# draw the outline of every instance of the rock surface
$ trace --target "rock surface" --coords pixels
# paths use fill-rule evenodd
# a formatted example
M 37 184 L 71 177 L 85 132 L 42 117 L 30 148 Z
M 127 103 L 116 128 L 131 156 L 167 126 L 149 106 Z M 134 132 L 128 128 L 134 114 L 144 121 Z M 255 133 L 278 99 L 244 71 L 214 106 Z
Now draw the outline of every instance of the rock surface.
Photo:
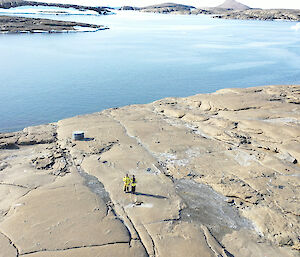
M 0 135 L 0 257 L 9 257 L 25 255 L 29 257 L 76 256 L 137 256 L 203 256 L 299 256 L 300 206 L 300 86 L 267 86 L 243 89 L 224 89 L 211 94 L 205 94 L 182 98 L 168 98 L 144 105 L 134 105 L 106 110 L 101 112 L 62 120 L 57 123 L 27 128 L 22 131 Z M 137 194 L 124 194 L 122 187 L 122 177 L 127 173 L 137 177 Z M 80 141 L 72 141 L 72 131 L 84 130 L 86 138 Z
M 74 22 L 66 21 L 60 21 L 47 19 L 33 18 L 29 18 L 13 16 L 0 16 L 0 33 L 40 33 L 45 32 L 52 33 L 67 32 L 80 30 L 78 31 L 95 31 L 99 30 L 108 29 L 106 27 L 99 25 L 95 25 L 83 23 Z

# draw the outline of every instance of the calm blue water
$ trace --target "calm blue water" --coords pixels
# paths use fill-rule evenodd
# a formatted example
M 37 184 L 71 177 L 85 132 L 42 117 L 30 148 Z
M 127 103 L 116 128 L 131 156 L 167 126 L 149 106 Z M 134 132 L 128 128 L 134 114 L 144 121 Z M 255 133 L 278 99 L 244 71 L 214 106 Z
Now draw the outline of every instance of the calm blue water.
M 286 22 L 275 22 L 224 20 L 212 19 L 207 16 L 186 16 L 164 15 L 123 12 L 116 15 L 102 16 L 39 16 L 56 19 L 73 20 L 90 23 L 107 25 L 111 30 L 89 33 L 0 35 L 0 132 L 18 130 L 27 126 L 56 121 L 66 117 L 99 111 L 107 108 L 139 103 L 146 103 L 169 96 L 185 96 L 201 93 L 209 93 L 221 88 L 234 87 L 244 87 L 274 84 L 300 84 L 300 31 L 291 29 L 296 23 Z

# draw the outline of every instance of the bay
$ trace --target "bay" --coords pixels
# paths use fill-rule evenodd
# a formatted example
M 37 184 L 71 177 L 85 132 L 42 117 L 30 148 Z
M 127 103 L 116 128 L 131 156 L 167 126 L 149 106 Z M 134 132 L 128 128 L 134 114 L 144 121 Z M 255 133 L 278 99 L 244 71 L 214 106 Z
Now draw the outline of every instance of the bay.
M 52 122 L 71 116 L 99 111 L 104 109 L 132 104 L 146 103 L 166 97 L 181 97 L 201 93 L 210 93 L 222 88 L 247 87 L 251 86 L 289 84 L 300 84 L 300 33 L 295 22 L 222 20 L 201 15 L 195 16 L 151 14 L 127 11 L 116 11 L 115 15 L 102 16 L 96 15 L 21 15 L 28 17 L 37 17 L 84 22 L 109 26 L 109 30 L 87 33 L 82 32 L 74 33 L 0 35 L 0 132 L 19 130 L 28 126 Z

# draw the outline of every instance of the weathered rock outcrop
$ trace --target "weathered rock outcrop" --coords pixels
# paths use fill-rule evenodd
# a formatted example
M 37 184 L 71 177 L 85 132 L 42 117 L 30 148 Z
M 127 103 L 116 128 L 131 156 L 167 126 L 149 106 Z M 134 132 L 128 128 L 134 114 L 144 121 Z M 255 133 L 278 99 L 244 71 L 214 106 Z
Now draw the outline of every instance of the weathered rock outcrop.
M 29 257 L 66 256 L 123 256 L 200 256 L 252 256 L 263 257 L 267 253 L 271 256 L 299 256 L 300 206 L 299 192 L 300 178 L 300 86 L 268 86 L 243 89 L 224 89 L 212 94 L 205 94 L 182 98 L 168 98 L 144 105 L 134 105 L 106 110 L 101 112 L 62 120 L 57 123 L 28 128 L 19 132 L 0 134 L 0 256 L 10 257 L 25 255 Z M 123 193 L 122 178 L 126 173 L 137 177 L 137 193 L 133 195 Z M 72 141 L 72 131 L 84 130 L 86 138 L 80 141 Z

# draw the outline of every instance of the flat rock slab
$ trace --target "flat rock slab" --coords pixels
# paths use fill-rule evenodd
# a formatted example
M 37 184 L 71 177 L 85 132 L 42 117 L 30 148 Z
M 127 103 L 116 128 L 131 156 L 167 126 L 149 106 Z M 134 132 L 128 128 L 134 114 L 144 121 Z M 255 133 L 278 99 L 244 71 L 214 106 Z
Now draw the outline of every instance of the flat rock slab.
M 144 105 L 134 105 L 66 119 L 53 124 L 28 128 L 16 133 L 0 134 L 0 193 L 3 199 L 0 203 L 1 212 L 0 229 L 0 244 L 9 256 L 16 251 L 31 257 L 64 256 L 196 256 L 254 256 L 299 256 L 300 170 L 300 140 L 300 86 L 268 86 L 243 89 L 224 89 L 211 94 L 199 95 L 183 98 L 168 98 Z M 126 173 L 136 176 L 137 182 L 136 194 L 124 193 L 122 179 Z M 72 131 L 84 131 L 86 140 L 76 141 L 72 140 Z

